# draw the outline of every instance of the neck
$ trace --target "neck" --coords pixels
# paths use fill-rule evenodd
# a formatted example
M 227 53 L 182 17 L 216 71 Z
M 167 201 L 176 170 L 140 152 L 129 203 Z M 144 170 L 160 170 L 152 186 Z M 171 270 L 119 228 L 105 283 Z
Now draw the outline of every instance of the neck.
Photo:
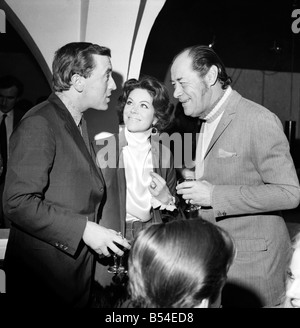
M 82 112 L 83 112 L 76 103 L 71 96 L 68 91 L 63 91 L 65 92 L 56 92 L 56 94 L 61 100 L 64 104 L 68 110 L 70 112 L 76 123 L 78 125 L 80 121 L 82 116 Z
M 203 111 L 199 117 L 201 119 L 205 119 L 205 117 L 207 117 L 216 106 L 222 98 L 223 97 L 226 90 L 223 90 L 219 85 L 213 94 L 211 103 L 209 107 L 204 112 Z

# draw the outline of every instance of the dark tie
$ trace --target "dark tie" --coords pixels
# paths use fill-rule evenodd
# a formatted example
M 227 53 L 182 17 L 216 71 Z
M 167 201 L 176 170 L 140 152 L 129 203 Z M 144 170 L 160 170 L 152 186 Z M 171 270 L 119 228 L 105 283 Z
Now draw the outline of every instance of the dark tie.
M 4 178 L 6 172 L 7 164 L 7 139 L 6 124 L 5 120 L 7 116 L 8 115 L 4 114 L 2 116 L 2 120 L 0 126 L 0 146 L 1 154 L 3 165 L 3 171 L 0 180 L 2 181 Z
M 82 118 L 79 123 L 78 126 L 78 127 L 83 138 L 89 152 L 90 152 L 89 138 L 88 135 L 87 126 L 86 122 L 84 118 Z

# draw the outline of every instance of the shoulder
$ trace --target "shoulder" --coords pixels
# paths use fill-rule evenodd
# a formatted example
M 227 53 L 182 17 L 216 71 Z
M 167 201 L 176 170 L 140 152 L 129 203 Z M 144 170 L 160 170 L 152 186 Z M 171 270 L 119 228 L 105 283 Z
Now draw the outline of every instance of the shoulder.
M 237 118 L 241 116 L 243 120 L 247 120 L 249 124 L 256 122 L 263 122 L 267 121 L 276 123 L 276 125 L 281 125 L 281 122 L 277 115 L 269 109 L 265 107 L 260 104 L 253 101 L 242 96 L 238 93 L 234 91 L 236 95 L 235 95 L 235 98 L 238 99 L 237 104 L 236 109 Z M 236 94 L 239 97 L 237 98 Z

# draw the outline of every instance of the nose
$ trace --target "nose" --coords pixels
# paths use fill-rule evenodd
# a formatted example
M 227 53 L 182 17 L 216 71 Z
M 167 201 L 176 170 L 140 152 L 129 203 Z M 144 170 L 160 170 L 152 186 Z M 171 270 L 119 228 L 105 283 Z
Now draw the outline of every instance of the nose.
M 177 83 L 174 87 L 174 92 L 173 94 L 174 98 L 179 98 L 182 94 L 182 88 L 180 84 L 177 85 Z
M 130 112 L 133 113 L 137 113 L 138 111 L 138 110 L 137 106 L 133 105 L 131 108 Z
M 116 90 L 117 89 L 116 84 L 112 76 L 110 79 L 110 84 L 109 88 L 112 90 Z

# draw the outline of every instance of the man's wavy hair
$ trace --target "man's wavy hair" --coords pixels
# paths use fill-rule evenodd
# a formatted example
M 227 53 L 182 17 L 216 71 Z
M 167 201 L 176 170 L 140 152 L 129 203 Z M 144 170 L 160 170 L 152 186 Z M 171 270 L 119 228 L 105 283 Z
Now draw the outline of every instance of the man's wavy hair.
M 227 273 L 235 255 L 235 247 L 232 239 L 226 231 L 216 225 L 201 219 L 192 219 L 188 220 L 179 220 L 166 223 L 154 224 L 140 232 L 134 242 L 129 255 L 129 291 L 134 307 L 162 308 L 191 308 L 200 304 L 204 299 L 208 299 L 209 304 L 213 304 L 218 298 L 227 278 Z
M 168 91 L 164 84 L 158 81 L 155 77 L 144 75 L 139 80 L 135 79 L 130 79 L 125 82 L 123 88 L 121 96 L 119 98 L 119 111 L 120 109 L 119 117 L 123 119 L 123 111 L 130 93 L 136 89 L 143 89 L 147 91 L 151 96 L 153 100 L 154 113 L 158 120 L 155 126 L 160 133 L 170 124 L 171 114 L 173 109 L 173 105 L 170 102 Z
M 192 58 L 192 68 L 199 73 L 200 77 L 203 78 L 208 72 L 212 65 L 215 65 L 218 69 L 218 75 L 217 79 L 222 85 L 222 89 L 226 89 L 231 83 L 232 79 L 227 75 L 225 67 L 222 61 L 212 48 L 208 46 L 202 45 L 193 45 L 195 46 L 188 47 L 184 49 L 178 54 L 173 58 L 172 64 L 178 56 L 185 52 Z
M 111 53 L 109 48 L 105 47 L 99 45 L 86 42 L 74 42 L 67 44 L 56 51 L 52 65 L 53 76 L 52 81 L 53 90 L 59 92 L 69 90 L 71 85 L 71 79 L 74 74 L 77 74 L 86 78 L 91 76 L 92 72 L 96 65 L 94 60 L 93 55 L 99 55 L 111 57 Z

